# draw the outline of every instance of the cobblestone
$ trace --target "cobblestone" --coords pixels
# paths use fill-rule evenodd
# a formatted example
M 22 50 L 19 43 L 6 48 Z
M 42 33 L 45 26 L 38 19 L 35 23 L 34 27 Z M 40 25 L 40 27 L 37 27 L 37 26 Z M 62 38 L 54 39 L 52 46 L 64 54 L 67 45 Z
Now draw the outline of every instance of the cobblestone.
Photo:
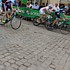
M 12 64 L 11 67 L 17 70 L 19 66 L 15 64 Z
M 26 67 L 22 65 L 21 65 L 18 70 L 26 70 Z
M 11 64 L 16 62 L 14 61 L 16 60 L 11 59 L 7 62 L 10 62 Z
M 5 62 L 4 65 L 8 67 L 10 67 L 11 64 L 9 62 Z
M 46 30 L 44 26 L 38 26 L 40 27 L 33 26 L 32 22 L 27 21 L 23 20 L 22 21 L 22 26 L 17 30 L 15 30 L 11 29 L 11 28 L 8 24 L 4 26 L 0 26 L 0 70 L 70 70 L 70 34 L 66 35 L 61 34 L 60 32 L 56 31 L 55 32 Z

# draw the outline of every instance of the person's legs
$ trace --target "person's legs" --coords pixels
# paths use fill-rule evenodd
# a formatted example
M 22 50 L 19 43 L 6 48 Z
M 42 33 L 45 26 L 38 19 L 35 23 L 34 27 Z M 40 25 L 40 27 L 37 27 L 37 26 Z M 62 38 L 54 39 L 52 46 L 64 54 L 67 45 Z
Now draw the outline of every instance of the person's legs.
M 6 12 L 7 17 L 9 20 L 12 16 L 13 11 L 12 10 L 11 8 L 8 8 Z
M 38 18 L 37 22 L 40 23 L 42 23 L 40 22 L 44 23 L 46 18 L 46 14 L 42 14 L 41 13 L 40 18 Z
M 59 20 L 59 18 L 57 18 L 53 21 L 52 26 L 53 27 Z
M 57 20 L 54 20 L 52 24 L 53 27 L 57 22 Z
M 41 19 L 43 23 L 46 21 L 46 14 L 43 14 L 42 17 L 42 19 Z
M 4 13 L 4 4 L 2 4 L 2 9 Z
M 39 17 L 37 20 L 38 23 L 41 23 L 41 19 Z
M 0 15 L 2 12 L 2 7 L 0 7 Z
M 41 23 L 41 20 L 43 16 L 43 14 L 40 14 L 40 16 L 37 20 L 38 23 Z
M 14 10 L 11 10 L 10 16 L 12 16 L 14 12 Z

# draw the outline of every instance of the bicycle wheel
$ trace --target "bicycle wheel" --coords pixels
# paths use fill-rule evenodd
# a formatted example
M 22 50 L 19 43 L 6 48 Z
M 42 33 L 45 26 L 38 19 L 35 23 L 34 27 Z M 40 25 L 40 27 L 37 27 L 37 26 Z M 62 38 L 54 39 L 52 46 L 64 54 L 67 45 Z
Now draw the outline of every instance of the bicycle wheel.
M 21 23 L 21 18 L 13 17 L 11 21 L 10 22 L 12 29 L 17 30 L 19 27 L 20 29 Z
M 60 27 L 60 31 L 61 33 L 66 35 L 69 34 L 70 28 L 69 30 L 68 25 L 64 24 L 61 24 Z
M 33 20 L 33 25 L 38 26 L 39 26 L 40 22 L 39 24 L 37 21 L 39 17 L 35 17 Z
M 46 29 L 49 29 L 51 24 L 51 23 L 46 21 L 45 26 Z

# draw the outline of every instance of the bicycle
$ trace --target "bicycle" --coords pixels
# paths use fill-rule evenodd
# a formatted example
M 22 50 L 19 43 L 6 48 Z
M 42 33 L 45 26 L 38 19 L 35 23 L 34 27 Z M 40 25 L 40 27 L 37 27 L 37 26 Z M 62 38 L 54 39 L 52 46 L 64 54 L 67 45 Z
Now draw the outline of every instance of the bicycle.
M 4 25 L 10 22 L 10 24 L 12 28 L 12 29 L 17 30 L 19 27 L 20 29 L 21 23 L 21 15 L 19 19 L 16 14 L 17 13 L 17 9 L 16 11 L 15 9 L 11 17 L 10 15 L 8 16 L 5 15 L 3 18 L 0 19 L 0 25 Z M 20 11 L 19 13 L 21 13 Z
M 70 20 L 68 20 L 64 18 L 63 18 L 57 22 L 54 26 L 53 29 L 51 25 L 52 25 L 51 21 L 46 23 L 46 29 L 51 30 L 51 31 L 55 29 L 59 29 L 61 33 L 66 35 L 69 34 L 70 28 Z M 49 24 L 48 25 L 48 23 L 49 23 Z
M 60 26 L 60 31 L 61 33 L 66 35 L 69 34 L 70 30 L 70 20 L 66 19 L 65 18 Z
M 70 20 L 66 20 L 65 18 L 62 18 L 62 20 L 59 20 L 58 23 L 55 24 L 53 29 L 52 26 L 51 26 L 53 21 L 55 20 L 55 15 L 54 14 L 52 15 L 50 14 L 51 15 L 47 15 L 47 16 L 44 23 L 40 22 L 39 24 L 37 21 L 40 17 L 40 16 L 35 17 L 33 21 L 33 23 L 35 26 L 39 26 L 41 24 L 45 25 L 45 28 L 52 31 L 55 29 L 59 29 L 61 33 L 66 35 L 69 34 L 70 28 Z M 53 17 L 53 16 L 54 15 L 54 18 Z
M 40 18 L 40 16 L 36 16 L 33 20 L 33 25 L 38 26 L 42 24 L 43 26 L 44 24 L 46 28 L 46 24 L 49 19 L 49 18 L 53 18 L 49 15 L 48 15 L 44 18 Z M 38 20 L 39 18 L 40 22 L 39 24 Z

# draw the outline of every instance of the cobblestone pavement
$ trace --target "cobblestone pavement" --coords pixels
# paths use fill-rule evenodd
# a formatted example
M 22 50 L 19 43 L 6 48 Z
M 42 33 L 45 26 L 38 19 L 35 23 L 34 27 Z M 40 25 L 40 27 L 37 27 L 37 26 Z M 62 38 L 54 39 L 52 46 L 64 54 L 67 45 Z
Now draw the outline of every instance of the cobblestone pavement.
M 40 26 L 38 27 L 34 26 L 31 22 L 28 22 L 24 20 L 23 21 L 21 28 L 17 30 L 13 30 L 9 25 L 1 26 L 0 27 L 0 70 L 70 70 L 70 35 L 62 35 L 62 34 L 57 32 L 53 32 L 46 30 L 44 26 Z

